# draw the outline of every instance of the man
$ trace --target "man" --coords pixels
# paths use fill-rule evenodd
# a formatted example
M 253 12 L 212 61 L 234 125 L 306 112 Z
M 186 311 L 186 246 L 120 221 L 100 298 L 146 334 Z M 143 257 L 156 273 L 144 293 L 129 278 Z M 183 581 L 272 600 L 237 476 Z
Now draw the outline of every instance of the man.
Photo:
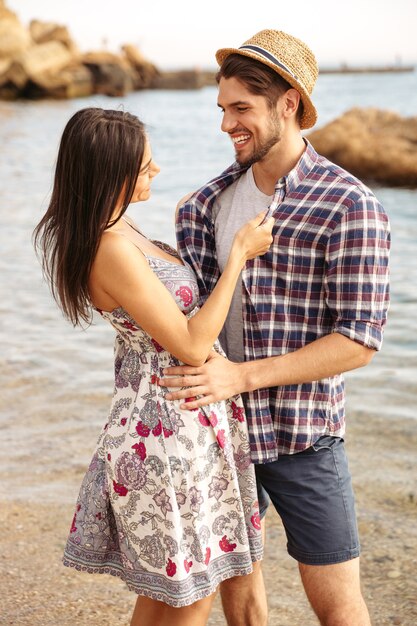
M 187 399 L 184 405 L 190 409 L 243 392 L 253 457 L 256 466 L 261 515 L 265 515 L 269 497 L 281 517 L 287 536 L 287 552 L 297 560 L 306 595 L 323 626 L 370 626 L 369 615 L 360 591 L 359 558 L 360 551 L 352 487 L 343 441 L 345 426 L 343 372 L 367 365 L 381 345 L 388 304 L 389 223 L 385 212 L 370 190 L 354 177 L 316 153 L 300 131 L 313 126 L 318 115 L 310 97 L 319 71 L 313 53 L 302 41 L 280 31 L 263 30 L 239 47 L 218 50 L 218 105 L 223 110 L 222 130 L 230 135 L 236 152 L 236 164 L 181 203 L 177 220 L 177 236 L 182 257 L 197 273 L 202 300 L 211 292 L 226 261 L 234 234 L 242 223 L 268 206 L 275 219 L 274 242 L 267 254 L 246 264 L 221 339 L 229 360 L 214 354 L 202 368 L 183 367 L 166 370 L 162 385 L 190 387 L 170 393 L 167 397 Z M 221 591 L 226 617 L 230 626 L 262 626 L 268 620 L 261 570 L 256 566 L 253 575 L 224 582 Z

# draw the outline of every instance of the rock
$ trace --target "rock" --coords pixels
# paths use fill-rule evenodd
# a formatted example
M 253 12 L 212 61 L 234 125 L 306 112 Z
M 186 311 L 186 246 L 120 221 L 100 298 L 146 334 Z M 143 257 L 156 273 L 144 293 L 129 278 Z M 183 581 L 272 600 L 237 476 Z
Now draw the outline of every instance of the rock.
M 57 41 L 61 43 L 74 55 L 78 53 L 78 47 L 72 39 L 70 35 L 67 27 L 51 22 L 45 22 L 38 20 L 31 20 L 29 27 L 29 31 L 32 38 L 35 43 L 40 44 L 52 41 Z
M 98 51 L 84 54 L 81 58 L 81 62 L 90 70 L 93 78 L 94 92 L 100 94 L 119 97 L 124 95 L 133 89 L 133 80 L 130 66 L 128 62 L 117 55 L 106 51 Z
M 25 51 L 32 43 L 31 37 L 27 29 L 22 26 L 16 16 L 11 12 L 6 9 L 0 3 L 0 59 L 7 58 L 11 58 Z
M 71 63 L 73 59 L 72 55 L 62 43 L 55 41 L 52 41 L 38 45 L 33 45 L 15 59 L 8 70 L 8 78 L 18 86 L 23 87 L 26 81 L 30 79 L 35 82 L 43 76 L 48 75 L 50 76 L 60 71 Z
M 85 65 L 77 65 L 75 66 L 66 68 L 62 73 L 66 79 L 68 79 L 66 84 L 55 97 L 64 98 L 75 98 L 86 97 L 94 94 L 94 82 L 92 73 Z
M 8 58 L 2 59 L 0 57 L 0 85 L 1 85 L 8 80 L 7 75 L 9 69 L 12 63 L 12 59 Z
M 132 77 L 133 75 L 133 85 L 134 89 L 141 89 L 148 88 L 152 83 L 160 74 L 160 73 L 156 66 L 146 59 L 139 50 L 138 48 L 130 44 L 125 44 L 121 49 L 125 58 L 132 68 L 133 70 Z
M 322 128 L 310 133 L 306 136 L 318 152 L 364 181 L 380 183 L 395 187 L 400 186 L 417 187 L 417 117 L 404 118 L 393 112 L 372 108 L 366 109 L 354 108 Z
M 151 88 L 156 89 L 199 89 L 206 85 L 205 75 L 198 70 L 181 70 L 177 71 L 163 72 L 155 78 L 151 85 Z
M 209 84 L 215 84 L 213 72 L 203 72 L 197 69 L 163 73 L 153 63 L 146 59 L 136 46 L 129 44 L 122 46 L 120 55 L 104 51 L 95 51 L 81 55 L 67 28 L 62 25 L 35 19 L 31 21 L 28 29 L 21 24 L 16 14 L 6 8 L 4 0 L 0 0 L 0 99 L 33 98 L 70 98 L 86 96 L 94 93 L 120 97 L 133 90 L 150 88 L 159 89 L 197 89 Z
M 32 99 L 48 98 L 61 99 L 77 98 L 89 96 L 94 93 L 94 83 L 92 74 L 85 65 L 75 64 L 69 66 L 57 73 L 51 75 L 47 74 L 38 76 L 36 80 L 28 82 L 22 95 L 27 98 Z
M 160 72 L 151 85 L 151 88 L 158 89 L 200 89 L 206 86 L 216 86 L 216 79 L 215 81 L 216 72 L 208 71 L 197 69 L 193 69 L 189 70 L 165 71 Z

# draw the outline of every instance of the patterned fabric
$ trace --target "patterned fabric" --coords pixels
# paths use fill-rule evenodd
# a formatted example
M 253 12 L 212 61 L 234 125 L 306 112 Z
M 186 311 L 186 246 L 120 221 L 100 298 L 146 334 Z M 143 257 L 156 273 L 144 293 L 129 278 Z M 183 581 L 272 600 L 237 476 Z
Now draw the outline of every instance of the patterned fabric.
M 180 363 L 155 341 L 120 307 L 110 312 L 100 312 L 117 330 L 115 349 L 115 386 L 109 418 L 101 433 L 94 456 L 82 484 L 64 556 L 64 564 L 86 572 L 108 573 L 121 577 L 132 591 L 177 607 L 188 605 L 214 592 L 221 581 L 230 577 L 252 572 L 252 562 L 262 558 L 262 547 L 255 477 L 251 460 L 243 405 L 239 396 L 225 403 L 217 403 L 198 411 L 182 411 L 178 401 L 167 401 L 164 397 L 165 389 L 156 384 L 164 368 Z M 189 268 L 158 258 L 148 257 L 149 263 L 186 315 L 194 315 L 199 294 L 195 277 Z
M 296 167 L 278 185 L 270 208 L 275 220 L 273 244 L 266 255 L 248 262 L 242 274 L 242 299 L 245 357 L 247 361 L 283 354 L 296 350 L 323 336 L 336 332 L 373 349 L 380 350 L 389 301 L 388 264 L 390 243 L 389 222 L 384 210 L 370 190 L 354 177 L 316 153 L 306 140 L 306 149 Z M 345 428 L 344 383 L 341 375 L 309 383 L 262 389 L 244 395 L 253 461 L 259 463 L 276 460 L 279 453 L 290 454 L 306 449 L 322 435 L 343 436 Z M 201 303 L 205 300 L 216 284 L 219 274 L 215 248 L 212 209 L 218 195 L 245 171 L 235 163 L 218 177 L 196 192 L 180 207 L 177 220 L 177 238 L 182 259 L 193 268 L 197 276 Z

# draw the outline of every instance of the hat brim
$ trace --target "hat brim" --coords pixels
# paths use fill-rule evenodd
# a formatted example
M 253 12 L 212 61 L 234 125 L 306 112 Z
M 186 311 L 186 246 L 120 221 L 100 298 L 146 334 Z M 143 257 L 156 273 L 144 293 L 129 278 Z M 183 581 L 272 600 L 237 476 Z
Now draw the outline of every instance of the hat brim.
M 301 129 L 307 129 L 313 127 L 317 120 L 317 110 L 312 102 L 308 93 L 302 85 L 294 79 L 294 77 L 283 69 L 267 59 L 261 58 L 250 50 L 245 50 L 233 48 L 222 48 L 217 51 L 215 55 L 217 61 L 220 67 L 227 57 L 232 54 L 237 54 L 251 58 L 268 66 L 275 71 L 291 85 L 295 89 L 299 92 L 304 106 L 304 111 L 300 121 L 300 125 Z

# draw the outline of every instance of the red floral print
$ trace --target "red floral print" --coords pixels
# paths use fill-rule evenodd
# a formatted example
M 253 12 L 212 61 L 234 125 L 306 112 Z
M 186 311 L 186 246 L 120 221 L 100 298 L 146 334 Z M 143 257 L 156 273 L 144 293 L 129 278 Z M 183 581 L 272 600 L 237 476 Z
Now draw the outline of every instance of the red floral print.
M 206 550 L 204 563 L 206 564 L 204 565 L 208 565 L 210 561 L 211 555 L 211 551 L 210 547 L 207 547 Z
M 193 562 L 186 559 L 184 561 L 184 568 L 188 574 L 193 564 Z
M 201 425 L 206 427 L 211 425 L 210 422 L 210 421 L 205 414 L 200 411 L 198 414 L 198 418 Z
M 230 542 L 225 534 L 219 542 L 219 545 L 222 551 L 225 552 L 230 552 L 234 551 L 238 544 L 234 543 L 230 543 Z
M 136 426 L 136 431 L 140 437 L 148 437 L 150 433 L 151 432 L 149 427 L 148 427 L 140 421 L 139 420 Z
M 157 341 L 152 338 L 151 341 L 155 348 L 158 353 L 163 352 L 164 350 L 164 349 Z
M 126 424 L 127 420 L 126 416 L 125 418 L 122 418 L 120 424 L 121 422 L 122 427 L 123 426 Z
M 152 430 L 153 435 L 155 436 L 159 436 L 162 432 L 162 423 L 160 420 L 157 425 Z
M 193 296 L 192 292 L 190 288 L 186 286 L 182 286 L 174 293 L 180 298 L 184 305 L 184 306 L 188 307 L 192 302 L 193 298 Z
M 261 521 L 259 512 L 257 512 L 253 514 L 251 518 L 251 522 L 254 528 L 258 530 L 261 530 Z
M 217 441 L 219 445 L 222 449 L 225 447 L 226 441 L 225 431 L 222 429 L 218 431 L 217 436 Z
M 146 447 L 144 443 L 140 442 L 141 443 L 134 444 L 132 447 L 143 462 L 145 460 L 147 455 L 146 451 Z
M 156 374 L 152 374 L 151 377 L 151 384 L 157 384 L 159 383 L 159 379 L 157 375 Z
M 73 517 L 72 524 L 71 523 L 70 533 L 73 533 L 77 531 L 76 520 L 76 512 Z
M 176 565 L 169 557 L 168 560 L 166 567 L 166 572 L 169 577 L 173 577 L 176 573 L 176 569 L 177 569 Z
M 113 480 L 113 486 L 114 490 L 118 495 L 122 496 L 126 496 L 128 492 L 128 489 L 123 485 Z
M 242 423 L 245 421 L 245 417 L 244 408 L 242 407 L 237 406 L 235 402 L 233 400 L 231 403 L 232 414 L 233 418 L 238 420 L 238 421 Z
M 138 331 L 139 329 L 139 328 L 126 319 L 122 324 L 123 327 L 129 330 L 134 331 Z
M 217 426 L 218 422 L 218 420 L 217 416 L 213 410 L 212 412 L 211 410 L 209 419 L 212 426 L 213 427 Z

